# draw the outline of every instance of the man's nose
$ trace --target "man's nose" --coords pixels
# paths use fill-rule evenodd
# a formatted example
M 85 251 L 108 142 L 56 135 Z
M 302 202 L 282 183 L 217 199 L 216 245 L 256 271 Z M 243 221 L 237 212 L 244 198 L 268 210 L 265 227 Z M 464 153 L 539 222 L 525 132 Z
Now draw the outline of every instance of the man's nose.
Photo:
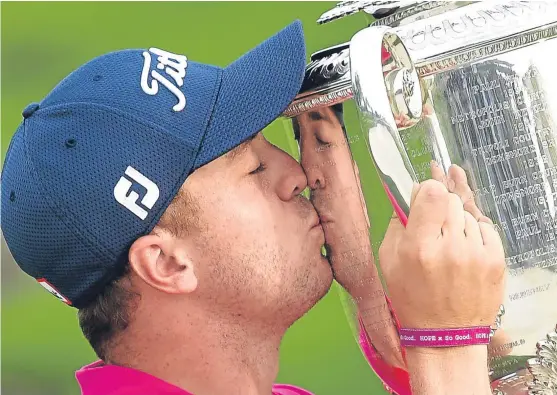
M 308 185 L 308 181 L 301 165 L 293 158 L 289 154 L 284 154 L 288 157 L 285 159 L 283 176 L 279 186 L 278 194 L 281 200 L 287 201 L 301 194 Z
M 321 189 L 325 187 L 325 175 L 322 168 L 323 164 L 319 154 L 318 156 L 316 149 L 313 145 L 306 142 L 306 144 L 302 144 L 300 152 L 301 157 L 300 160 L 302 168 L 306 175 L 308 184 L 311 190 Z
M 309 186 L 311 190 L 321 189 L 325 187 L 325 177 L 320 166 L 316 164 L 311 164 L 313 165 L 308 166 L 307 171 L 304 167 L 307 177 Z

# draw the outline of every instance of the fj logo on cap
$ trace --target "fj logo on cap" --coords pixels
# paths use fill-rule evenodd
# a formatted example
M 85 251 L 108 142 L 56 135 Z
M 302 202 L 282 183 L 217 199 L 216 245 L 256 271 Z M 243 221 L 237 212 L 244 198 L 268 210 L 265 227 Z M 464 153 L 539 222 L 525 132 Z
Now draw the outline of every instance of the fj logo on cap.
M 159 189 L 157 185 L 142 174 L 132 167 L 128 166 L 125 172 L 125 176 L 122 176 L 114 188 L 114 196 L 117 201 L 141 219 L 143 220 L 147 217 L 148 213 L 147 209 L 152 209 L 159 197 Z M 134 182 L 145 188 L 146 193 L 141 200 L 141 206 L 138 204 L 139 194 L 131 189 Z M 126 176 L 127 176 L 133 181 L 130 181 Z
M 149 51 L 143 51 L 144 63 L 141 78 L 141 86 L 144 92 L 150 95 L 157 95 L 160 83 L 163 85 L 172 93 L 176 96 L 179 102 L 172 107 L 174 111 L 181 111 L 185 108 L 186 102 L 185 96 L 179 88 L 183 86 L 187 65 L 187 57 L 183 55 L 179 55 L 155 48 L 150 48 Z M 156 68 L 159 70 L 164 70 L 165 76 L 154 69 L 149 73 L 151 66 L 151 53 L 157 56 L 157 64 Z M 152 77 L 151 84 L 149 86 L 149 75 Z M 171 77 L 173 82 L 168 79 L 165 75 Z

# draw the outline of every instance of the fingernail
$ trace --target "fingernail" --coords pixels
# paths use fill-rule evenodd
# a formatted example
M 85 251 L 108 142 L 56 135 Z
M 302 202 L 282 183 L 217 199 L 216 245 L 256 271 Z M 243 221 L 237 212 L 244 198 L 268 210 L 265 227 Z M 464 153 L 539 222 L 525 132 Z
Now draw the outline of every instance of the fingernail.
M 437 162 L 438 161 L 432 160 L 431 161 L 431 166 L 438 167 L 439 167 L 439 166 Z

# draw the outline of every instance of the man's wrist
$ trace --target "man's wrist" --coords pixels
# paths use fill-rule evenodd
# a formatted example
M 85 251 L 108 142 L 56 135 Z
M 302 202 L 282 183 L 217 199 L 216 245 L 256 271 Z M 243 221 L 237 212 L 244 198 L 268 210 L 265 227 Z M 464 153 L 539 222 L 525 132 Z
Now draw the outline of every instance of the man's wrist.
M 406 359 L 411 381 L 413 394 L 418 395 L 426 394 L 431 395 L 444 394 L 465 395 L 487 395 L 491 393 L 488 370 L 488 354 L 486 345 L 472 345 L 474 346 L 438 348 L 426 348 L 410 347 L 406 348 Z

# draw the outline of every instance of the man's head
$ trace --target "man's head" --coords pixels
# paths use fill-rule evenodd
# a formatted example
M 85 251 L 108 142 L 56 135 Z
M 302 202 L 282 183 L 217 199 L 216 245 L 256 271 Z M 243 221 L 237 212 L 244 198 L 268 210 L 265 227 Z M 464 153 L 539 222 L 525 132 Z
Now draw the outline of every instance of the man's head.
M 195 171 L 186 181 L 173 202 L 150 234 L 137 239 L 129 250 L 129 270 L 119 281 L 107 288 L 102 297 L 80 311 L 81 326 L 104 358 L 109 339 L 126 327 L 139 300 L 146 305 L 148 310 L 156 310 L 157 306 L 186 314 L 189 306 L 195 305 L 199 310 L 210 310 L 219 316 L 242 317 L 256 325 L 286 328 L 313 306 L 328 290 L 332 280 L 332 273 L 329 265 L 320 252 L 325 239 L 317 214 L 309 201 L 300 195 L 307 185 L 306 177 L 298 163 L 290 156 L 267 141 L 262 134 L 258 134 L 243 144 Z M 98 322 L 105 316 L 110 325 L 99 326 Z M 101 332 L 109 327 L 114 333 Z
M 367 211 L 361 190 L 358 170 L 351 153 L 344 125 L 342 103 L 328 107 L 321 107 L 298 115 L 293 121 L 294 132 L 300 147 L 301 163 L 306 174 L 311 192 L 311 200 L 318 212 L 323 224 L 327 246 L 331 259 L 347 259 L 354 263 L 362 259 L 367 263 L 371 257 L 369 243 Z
M 203 65 L 158 49 L 121 51 L 96 58 L 67 77 L 38 105 L 29 106 L 24 112 L 24 120 L 13 139 L 4 165 L 2 199 L 3 229 L 8 246 L 21 268 L 61 299 L 79 309 L 81 325 L 101 356 L 107 352 L 101 344 L 132 321 L 135 307 L 156 317 L 158 307 L 175 309 L 178 316 L 189 305 L 203 306 L 215 313 L 258 320 L 274 320 L 286 325 L 299 317 L 325 293 L 332 279 L 330 269 L 319 253 L 323 237 L 311 204 L 299 196 L 308 182 L 297 162 L 265 140 L 259 131 L 279 115 L 300 89 L 305 63 L 305 52 L 301 25 L 296 22 L 226 68 Z

